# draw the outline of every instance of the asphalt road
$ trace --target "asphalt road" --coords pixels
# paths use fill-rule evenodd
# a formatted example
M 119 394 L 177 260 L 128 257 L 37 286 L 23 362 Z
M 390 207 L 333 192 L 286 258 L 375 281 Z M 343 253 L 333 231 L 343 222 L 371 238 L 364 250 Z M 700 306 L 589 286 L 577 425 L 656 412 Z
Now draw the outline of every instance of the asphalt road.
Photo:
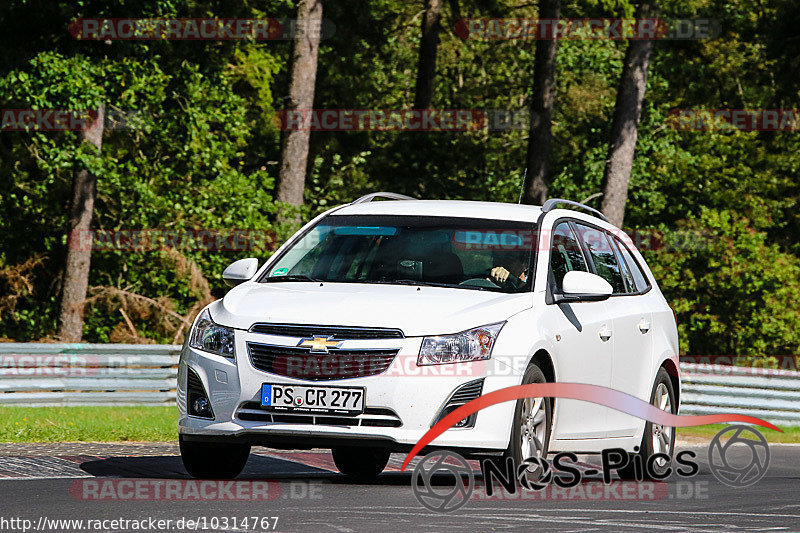
M 402 531 L 529 531 L 543 529 L 554 531 L 631 531 L 654 530 L 683 531 L 800 531 L 800 446 L 772 445 L 769 471 L 757 484 L 746 488 L 731 488 L 717 481 L 706 464 L 706 446 L 677 447 L 697 452 L 700 472 L 690 479 L 673 478 L 663 484 L 604 489 L 597 475 L 573 492 L 520 492 L 527 496 L 490 500 L 475 495 L 462 507 L 448 514 L 430 512 L 418 503 L 411 489 L 411 472 L 398 472 L 403 456 L 393 456 L 389 470 L 374 484 L 351 483 L 335 472 L 329 453 L 255 450 L 244 472 L 234 485 L 199 485 L 184 473 L 175 444 L 149 445 L 0 445 L 0 530 L 120 531 L 145 530 L 226 530 L 373 532 Z M 441 474 L 435 482 L 446 488 L 451 479 Z M 60 519 L 85 521 L 69 524 L 53 522 Z

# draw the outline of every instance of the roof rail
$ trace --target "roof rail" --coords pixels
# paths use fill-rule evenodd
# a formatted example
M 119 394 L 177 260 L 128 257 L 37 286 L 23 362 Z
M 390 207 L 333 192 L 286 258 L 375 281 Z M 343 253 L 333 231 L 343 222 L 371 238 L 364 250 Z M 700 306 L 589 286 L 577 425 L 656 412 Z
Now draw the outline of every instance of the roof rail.
M 608 222 L 607 217 L 603 213 L 598 210 L 581 203 L 569 200 L 558 198 L 553 198 L 547 200 L 542 207 L 542 212 L 546 213 L 556 208 L 557 204 L 566 204 L 575 207 L 585 209 L 604 221 Z
M 415 198 L 396 193 L 390 192 L 375 192 L 363 196 L 352 202 L 351 205 L 370 202 L 377 198 L 382 198 L 394 200 L 415 200 Z

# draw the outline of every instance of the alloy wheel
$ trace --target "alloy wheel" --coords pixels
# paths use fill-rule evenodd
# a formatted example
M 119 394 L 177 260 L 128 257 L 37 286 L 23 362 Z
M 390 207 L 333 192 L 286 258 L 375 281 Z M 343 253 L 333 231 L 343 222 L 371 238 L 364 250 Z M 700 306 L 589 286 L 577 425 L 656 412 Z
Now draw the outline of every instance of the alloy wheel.
M 523 460 L 532 457 L 541 458 L 544 450 L 544 442 L 546 434 L 546 421 L 547 417 L 545 401 L 543 397 L 537 398 L 524 398 L 520 424 L 520 443 L 521 457 Z
M 652 423 L 652 448 L 654 452 L 669 455 L 671 456 L 671 448 L 673 440 L 673 434 L 674 428 L 660 424 Z M 665 412 L 672 413 L 672 404 L 667 386 L 663 383 L 659 383 L 654 394 L 653 405 Z M 660 467 L 665 466 L 667 462 L 664 458 L 659 458 L 654 462 Z

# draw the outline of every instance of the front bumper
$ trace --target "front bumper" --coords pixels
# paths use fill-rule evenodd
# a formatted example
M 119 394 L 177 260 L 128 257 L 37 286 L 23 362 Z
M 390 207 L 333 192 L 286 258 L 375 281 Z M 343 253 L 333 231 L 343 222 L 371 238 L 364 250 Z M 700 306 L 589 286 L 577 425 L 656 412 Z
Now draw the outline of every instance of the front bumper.
M 371 347 L 400 348 L 387 372 L 375 376 L 319 381 L 300 380 L 264 372 L 254 368 L 248 356 L 247 342 L 269 343 L 287 340 L 264 335 L 236 330 L 236 361 L 184 346 L 180 360 L 178 375 L 179 432 L 185 440 L 243 442 L 277 448 L 329 448 L 334 446 L 367 445 L 386 447 L 396 451 L 407 451 L 428 431 L 454 391 L 464 384 L 483 378 L 483 394 L 517 384 L 520 376 L 496 371 L 497 366 L 490 361 L 418 367 L 416 362 L 422 338 L 389 339 L 377 341 L 347 341 L 355 344 L 369 342 Z M 365 409 L 374 412 L 394 412 L 400 423 L 399 427 L 377 427 L 328 423 L 309 423 L 281 421 L 242 420 L 242 409 L 259 402 L 262 383 L 356 386 L 365 387 Z M 477 413 L 473 428 L 450 428 L 432 443 L 433 447 L 456 448 L 464 451 L 493 452 L 507 448 L 515 402 L 506 402 L 489 407 Z M 200 379 L 211 403 L 215 418 L 211 420 L 188 415 L 186 401 L 187 368 L 191 368 Z

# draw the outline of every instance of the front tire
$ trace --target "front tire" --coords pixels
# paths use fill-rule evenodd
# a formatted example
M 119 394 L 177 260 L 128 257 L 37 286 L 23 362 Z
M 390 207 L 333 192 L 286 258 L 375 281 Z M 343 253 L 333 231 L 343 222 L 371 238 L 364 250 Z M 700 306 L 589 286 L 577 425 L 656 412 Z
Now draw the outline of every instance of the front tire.
M 335 465 L 341 473 L 356 481 L 372 481 L 383 471 L 388 462 L 391 453 L 386 449 L 366 447 L 342 447 L 332 449 L 332 454 Z
M 645 425 L 644 433 L 638 452 L 630 456 L 627 466 L 617 471 L 622 479 L 636 479 L 634 460 L 640 460 L 642 467 L 642 476 L 646 479 L 650 477 L 645 466 L 649 458 L 658 452 L 670 456 L 670 461 L 655 459 L 652 466 L 653 473 L 657 475 L 663 475 L 669 467 L 674 453 L 675 433 L 675 428 L 657 424 L 648 421 Z M 650 404 L 671 414 L 676 414 L 677 406 L 672 382 L 666 370 L 662 367 L 658 371 L 651 395 Z
M 188 473 L 194 478 L 207 479 L 233 479 L 241 473 L 248 459 L 251 447 L 244 444 L 220 444 L 188 441 L 181 435 L 179 441 L 182 462 Z
M 552 402 L 550 398 L 539 397 L 537 398 L 525 398 L 517 400 L 509 445 L 503 455 L 503 459 L 510 457 L 514 460 L 514 464 L 518 466 L 526 459 L 531 458 L 546 459 L 548 451 L 552 420 Z M 546 378 L 537 364 L 531 364 L 523 376 L 522 384 L 546 383 Z M 529 472 L 529 477 L 535 477 L 536 472 Z

